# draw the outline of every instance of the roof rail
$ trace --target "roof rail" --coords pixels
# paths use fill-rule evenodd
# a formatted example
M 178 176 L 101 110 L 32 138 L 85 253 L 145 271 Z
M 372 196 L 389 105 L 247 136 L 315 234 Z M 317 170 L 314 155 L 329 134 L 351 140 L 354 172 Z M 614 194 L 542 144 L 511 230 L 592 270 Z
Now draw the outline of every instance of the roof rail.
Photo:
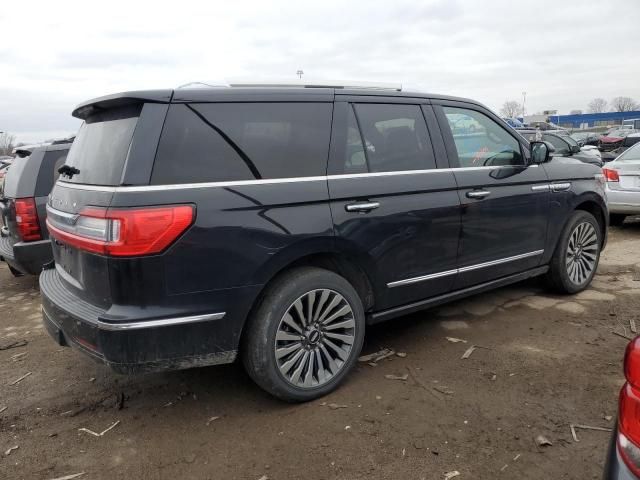
M 229 80 L 227 84 L 231 87 L 256 87 L 287 88 L 295 87 L 304 88 L 327 88 L 350 89 L 392 90 L 397 91 L 402 91 L 402 84 L 370 82 L 324 80 L 320 81 L 294 80 L 271 81 L 267 82 L 238 80 Z

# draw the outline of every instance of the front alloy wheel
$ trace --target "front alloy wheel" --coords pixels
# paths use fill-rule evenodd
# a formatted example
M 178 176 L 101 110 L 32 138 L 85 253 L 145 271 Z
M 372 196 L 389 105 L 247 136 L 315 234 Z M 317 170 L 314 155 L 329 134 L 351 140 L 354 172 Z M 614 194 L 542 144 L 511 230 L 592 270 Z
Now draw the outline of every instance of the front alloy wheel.
M 274 349 L 276 361 L 280 373 L 287 382 L 298 388 L 312 388 L 325 384 L 343 368 L 349 356 L 355 340 L 355 322 L 352 308 L 342 295 L 330 289 L 316 289 L 302 295 L 291 304 L 280 321 L 275 338 Z
M 566 262 L 567 274 L 573 283 L 580 285 L 590 279 L 596 267 L 599 247 L 599 240 L 594 226 L 588 222 L 584 222 L 577 225 L 572 232 L 569 240 L 566 252 Z

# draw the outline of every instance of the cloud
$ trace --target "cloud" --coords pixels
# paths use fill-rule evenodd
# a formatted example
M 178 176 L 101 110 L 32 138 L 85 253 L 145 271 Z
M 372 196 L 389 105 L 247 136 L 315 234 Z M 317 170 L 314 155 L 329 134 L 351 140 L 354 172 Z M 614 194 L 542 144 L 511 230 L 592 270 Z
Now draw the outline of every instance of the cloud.
M 603 18 L 600 0 L 537 0 L 534 4 L 501 0 L 483 1 L 442 0 L 420 1 L 356 0 L 351 2 L 249 1 L 222 2 L 158 2 L 152 10 L 138 2 L 114 0 L 97 12 L 83 2 L 72 0 L 63 10 L 54 2 L 11 2 L 11 14 L 0 12 L 4 40 L 0 48 L 0 129 L 26 134 L 76 129 L 76 120 L 69 116 L 74 106 L 85 99 L 125 90 L 174 87 L 192 81 L 212 81 L 232 77 L 258 78 L 295 78 L 296 69 L 303 68 L 306 78 L 319 78 L 399 82 L 410 88 L 474 98 L 497 110 L 506 99 L 519 99 L 526 90 L 528 111 L 583 108 L 594 97 L 632 96 L 640 100 L 636 47 L 629 39 L 636 35 L 640 4 L 637 0 L 617 0 L 615 18 Z M 10 19 L 29 18 L 28 26 Z

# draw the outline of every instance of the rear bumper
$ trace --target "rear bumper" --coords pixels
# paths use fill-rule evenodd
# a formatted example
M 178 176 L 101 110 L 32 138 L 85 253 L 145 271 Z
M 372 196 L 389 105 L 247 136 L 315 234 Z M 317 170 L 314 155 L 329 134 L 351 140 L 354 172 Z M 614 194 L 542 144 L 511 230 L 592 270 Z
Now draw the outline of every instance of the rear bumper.
M 621 458 L 616 444 L 617 430 L 613 434 L 610 441 L 603 477 L 603 480 L 639 480 L 629 469 Z
M 606 195 L 607 193 L 607 203 L 610 213 L 635 214 L 640 214 L 640 191 L 628 191 L 614 190 L 607 188 Z
M 173 370 L 233 362 L 237 355 L 237 347 L 243 320 L 219 311 L 158 318 L 139 318 L 122 316 L 116 321 L 108 313 L 80 299 L 65 287 L 55 269 L 46 269 L 40 277 L 43 320 L 45 327 L 58 344 L 73 347 L 120 373 L 133 373 L 166 370 Z M 118 311 L 124 311 L 122 305 Z M 132 311 L 139 312 L 135 307 Z
M 0 237 L 0 255 L 4 261 L 17 270 L 23 273 L 34 275 L 38 275 L 42 271 L 43 265 L 52 261 L 53 256 L 50 240 L 45 240 L 30 242 L 18 242 L 12 245 L 9 237 Z

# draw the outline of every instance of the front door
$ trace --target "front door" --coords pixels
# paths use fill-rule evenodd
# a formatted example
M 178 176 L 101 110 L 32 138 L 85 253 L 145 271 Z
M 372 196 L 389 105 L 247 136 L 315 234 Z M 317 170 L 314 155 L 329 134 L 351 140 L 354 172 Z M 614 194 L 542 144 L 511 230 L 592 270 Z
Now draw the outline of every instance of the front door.
M 336 240 L 339 250 L 355 257 L 366 266 L 376 292 L 376 311 L 451 291 L 456 275 L 456 261 L 460 223 L 459 203 L 454 175 L 450 169 L 437 169 L 440 165 L 448 167 L 444 145 L 430 107 L 423 110 L 419 103 L 398 103 L 397 97 L 384 104 L 384 98 L 374 96 L 375 102 L 354 97 L 335 101 L 328 185 Z M 430 134 L 424 114 L 435 127 L 437 137 Z
M 482 107 L 456 102 L 443 102 L 434 107 L 445 141 L 457 183 L 459 199 L 461 203 L 461 230 L 458 258 L 458 274 L 454 289 L 462 288 L 527 270 L 539 265 L 544 251 L 547 228 L 549 193 L 548 179 L 544 169 L 528 163 L 526 150 L 528 146 L 503 122 Z

